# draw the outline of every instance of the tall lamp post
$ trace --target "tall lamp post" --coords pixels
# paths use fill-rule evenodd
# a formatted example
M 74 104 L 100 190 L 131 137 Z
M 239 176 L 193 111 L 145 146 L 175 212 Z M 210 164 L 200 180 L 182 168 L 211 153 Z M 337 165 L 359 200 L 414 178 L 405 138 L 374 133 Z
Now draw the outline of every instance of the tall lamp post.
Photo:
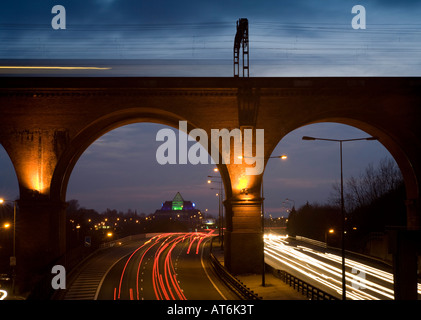
M 0 205 L 1 205 L 7 202 L 12 203 L 13 203 L 13 255 L 10 259 L 10 265 L 12 268 L 12 294 L 16 293 L 15 292 L 15 281 L 16 273 L 15 275 L 16 259 L 16 211 L 17 201 L 9 200 L 7 200 L 0 198 Z
M 208 178 L 214 178 L 218 179 L 220 180 L 214 182 L 219 182 L 219 190 L 218 194 L 219 208 L 218 207 L 219 215 L 219 236 L 221 243 L 221 247 L 223 250 L 223 215 L 222 196 L 223 182 L 221 177 L 219 176 L 208 176 Z M 209 185 L 212 181 L 211 179 L 208 181 Z M 215 172 L 219 171 L 217 170 L 219 169 L 214 169 Z
M 264 230 L 265 226 L 264 219 L 264 191 L 263 176 L 262 174 L 261 188 L 262 208 L 261 219 L 263 220 L 261 221 L 262 227 L 263 245 L 263 249 L 262 273 L 262 286 L 265 286 L 265 268 L 264 249 Z M 284 154 L 279 156 L 273 156 L 267 158 L 269 159 L 276 158 L 280 159 L 285 160 L 287 159 L 287 155 Z
M 291 208 L 291 211 L 294 207 L 295 209 L 295 200 L 287 198 L 286 197 L 285 201 L 282 202 L 282 204 L 286 204 L 288 202 L 293 202 L 293 204 Z
M 343 183 L 343 165 L 342 146 L 343 142 L 357 141 L 366 140 L 378 140 L 378 137 L 373 137 L 350 139 L 336 139 L 318 138 L 307 136 L 303 136 L 301 140 L 308 140 L 312 141 L 316 140 L 327 141 L 339 142 L 340 148 L 340 161 L 341 191 L 341 217 L 342 223 L 341 238 L 342 272 L 342 300 L 346 300 L 346 284 L 345 263 L 345 213 L 344 206 Z

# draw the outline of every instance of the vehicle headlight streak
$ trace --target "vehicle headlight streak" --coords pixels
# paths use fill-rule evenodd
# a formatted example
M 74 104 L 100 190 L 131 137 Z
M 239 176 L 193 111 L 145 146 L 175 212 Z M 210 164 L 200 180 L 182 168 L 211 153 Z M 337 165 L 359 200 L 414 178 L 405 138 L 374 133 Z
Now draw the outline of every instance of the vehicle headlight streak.
M 265 255 L 269 256 L 284 265 L 334 290 L 340 294 L 342 293 L 341 283 L 342 273 L 341 267 L 336 267 L 328 261 L 341 265 L 341 256 L 328 253 L 319 252 L 303 246 L 299 246 L 295 247 L 287 245 L 285 241 L 275 236 L 265 236 Z M 384 299 L 394 299 L 394 293 L 392 289 L 380 284 L 382 282 L 386 282 L 386 284 L 393 284 L 393 274 L 378 269 L 347 258 L 345 266 L 359 271 L 365 275 L 363 276 L 346 271 L 347 280 L 352 282 L 347 284 L 347 295 L 350 299 L 361 300 Z M 418 283 L 418 293 L 421 294 L 421 285 Z M 321 261 L 325 258 L 327 262 Z
M 330 266 L 324 263 L 319 263 L 312 258 L 300 255 L 300 253 L 288 252 L 287 255 L 291 255 L 291 259 L 279 252 L 279 248 L 276 248 L 277 250 L 266 249 L 265 253 L 277 260 L 302 274 L 303 274 L 316 281 L 332 289 L 341 294 L 341 269 Z M 356 290 L 352 287 L 353 291 L 357 291 L 360 295 L 355 294 L 355 292 L 349 293 L 348 291 L 348 296 L 354 299 L 362 299 L 361 295 L 365 296 L 366 295 L 368 299 L 376 299 L 375 297 L 366 294 L 360 290 Z M 315 268 L 319 268 L 326 273 L 317 272 Z M 347 290 L 351 287 L 347 284 Z M 298 259 L 300 262 L 296 263 Z

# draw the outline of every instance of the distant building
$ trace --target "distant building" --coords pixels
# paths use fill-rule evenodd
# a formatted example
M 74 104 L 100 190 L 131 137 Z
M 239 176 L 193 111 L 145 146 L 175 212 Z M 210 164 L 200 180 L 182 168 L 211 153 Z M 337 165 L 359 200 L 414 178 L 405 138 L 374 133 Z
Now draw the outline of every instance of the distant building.
M 201 224 L 202 216 L 201 211 L 195 208 L 195 203 L 188 201 L 184 200 L 178 191 L 174 198 L 170 201 L 166 201 L 162 204 L 161 209 L 155 211 L 153 215 L 154 219 L 165 219 L 186 222 L 190 224 L 195 225 Z

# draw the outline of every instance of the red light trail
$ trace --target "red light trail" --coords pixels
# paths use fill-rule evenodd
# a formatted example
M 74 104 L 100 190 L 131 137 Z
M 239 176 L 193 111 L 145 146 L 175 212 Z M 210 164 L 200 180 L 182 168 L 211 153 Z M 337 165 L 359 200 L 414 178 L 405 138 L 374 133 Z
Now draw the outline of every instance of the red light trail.
M 213 236 L 214 229 L 207 232 L 183 233 L 167 233 L 156 236 L 145 242 L 130 254 L 126 261 L 121 274 L 118 288 L 114 288 L 114 300 L 121 299 L 123 279 L 126 273 L 128 264 L 135 261 L 134 257 L 141 253 L 139 261 L 137 265 L 136 281 L 135 285 L 129 287 L 129 294 L 130 300 L 141 300 L 140 293 L 141 289 L 139 283 L 141 276 L 141 267 L 146 264 L 145 257 L 148 252 L 152 252 L 151 248 L 155 249 L 153 260 L 152 273 L 151 277 L 154 292 L 156 300 L 187 300 L 177 278 L 177 274 L 173 262 L 173 258 L 174 250 L 178 244 L 185 243 L 181 250 L 187 249 L 185 253 L 188 255 L 193 252 L 198 256 L 199 250 L 205 239 Z M 134 295 L 133 286 L 136 290 L 136 295 Z M 194 251 L 194 244 L 196 247 Z

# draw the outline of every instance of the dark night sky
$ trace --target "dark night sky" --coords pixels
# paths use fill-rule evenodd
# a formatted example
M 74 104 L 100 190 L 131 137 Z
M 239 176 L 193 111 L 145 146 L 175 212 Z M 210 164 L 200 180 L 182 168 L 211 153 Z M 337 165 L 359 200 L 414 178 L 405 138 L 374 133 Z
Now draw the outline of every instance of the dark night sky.
M 229 1 L 161 1 L 118 0 L 84 1 L 16 1 L 4 2 L 0 11 L 0 65 L 36 64 L 35 59 L 42 59 L 43 64 L 57 64 L 55 59 L 75 59 L 82 64 L 105 65 L 112 69 L 79 73 L 74 71 L 42 72 L 43 75 L 67 75 L 84 74 L 88 76 L 232 76 L 232 49 L 236 19 L 244 17 L 249 18 L 251 76 L 421 76 L 421 50 L 421 3 L 417 1 L 303 1 Z M 179 190 L 186 200 L 194 201 L 201 210 L 208 208 L 213 214 L 217 208 L 217 198 L 206 182 L 208 175 L 213 174 L 213 165 L 159 165 L 155 158 L 156 149 L 161 143 L 155 141 L 156 132 L 164 126 L 154 124 L 136 124 L 114 130 L 96 141 L 83 155 L 73 171 L 68 189 L 68 199 L 79 199 L 81 205 L 101 211 L 110 208 L 125 210 L 129 208 L 148 213 L 152 212 Z M 301 141 L 303 135 L 336 138 L 351 138 L 368 136 L 364 132 L 340 124 L 316 124 L 293 131 L 280 142 L 273 155 L 287 153 L 288 161 L 270 160 L 265 175 L 266 212 L 280 214 L 282 201 L 286 198 L 294 199 L 298 207 L 308 201 L 324 202 L 329 198 L 333 184 L 339 180 L 339 147 L 333 143 Z M 378 141 L 363 141 L 344 145 L 344 176 L 357 175 L 370 163 L 375 163 L 389 154 Z M 16 178 L 6 153 L 0 147 L 0 196 L 13 199 L 18 196 Z M 51 7 L 61 3 L 66 9 L 66 30 L 52 30 L 51 25 Z M 367 17 L 367 30 L 353 30 L 351 9 L 356 4 L 365 5 Z M 2 75 L 37 74 L 33 71 L 0 70 Z M 91 59 L 107 59 L 100 62 Z

